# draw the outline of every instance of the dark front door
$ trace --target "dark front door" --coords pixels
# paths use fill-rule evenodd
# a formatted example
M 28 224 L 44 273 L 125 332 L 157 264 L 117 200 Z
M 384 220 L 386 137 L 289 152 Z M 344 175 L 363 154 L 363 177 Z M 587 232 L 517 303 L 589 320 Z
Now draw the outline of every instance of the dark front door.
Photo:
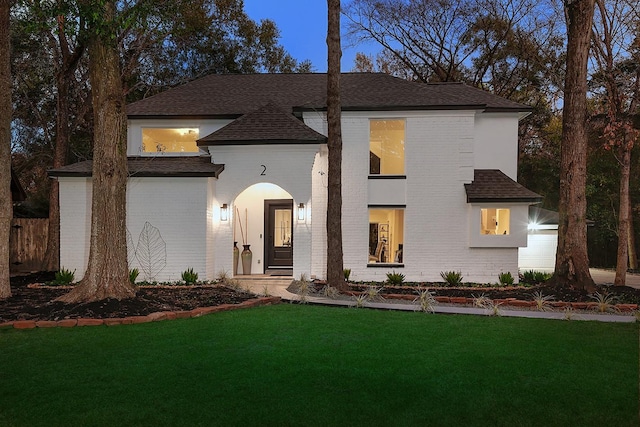
M 293 213 L 293 200 L 265 200 L 265 250 L 266 258 L 265 269 L 280 269 L 293 267 L 293 237 L 292 233 Z

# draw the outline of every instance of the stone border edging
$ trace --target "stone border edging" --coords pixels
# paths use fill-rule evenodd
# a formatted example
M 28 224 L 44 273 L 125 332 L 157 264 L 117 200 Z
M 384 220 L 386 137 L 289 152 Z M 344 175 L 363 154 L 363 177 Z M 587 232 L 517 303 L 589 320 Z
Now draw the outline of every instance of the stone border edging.
M 113 318 L 97 319 L 89 318 L 67 319 L 56 321 L 19 320 L 2 323 L 0 323 L 0 328 L 28 329 L 39 328 L 64 327 L 89 326 L 98 326 L 102 325 L 111 326 L 129 324 L 135 324 L 152 322 L 166 320 L 200 317 L 208 314 L 225 311 L 277 304 L 281 302 L 281 297 L 262 297 L 244 301 L 239 304 L 224 304 L 216 306 L 200 307 L 191 310 L 181 311 L 168 311 L 156 312 L 143 316 L 133 316 L 122 318 Z

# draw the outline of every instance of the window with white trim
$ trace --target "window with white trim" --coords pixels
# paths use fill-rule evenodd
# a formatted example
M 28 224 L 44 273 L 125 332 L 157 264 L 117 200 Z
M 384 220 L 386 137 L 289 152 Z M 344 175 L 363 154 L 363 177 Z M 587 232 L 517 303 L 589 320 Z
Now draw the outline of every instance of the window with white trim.
M 404 209 L 388 208 L 369 208 L 369 230 L 368 263 L 372 264 L 377 263 L 403 263 Z
M 480 234 L 485 235 L 510 235 L 510 209 L 506 208 L 482 208 L 480 211 L 481 215 L 480 222 Z
M 199 149 L 196 142 L 199 138 L 199 129 L 195 128 L 142 128 L 142 153 L 198 153 Z
M 370 175 L 404 175 L 405 171 L 404 158 L 405 124 L 405 120 L 370 120 Z

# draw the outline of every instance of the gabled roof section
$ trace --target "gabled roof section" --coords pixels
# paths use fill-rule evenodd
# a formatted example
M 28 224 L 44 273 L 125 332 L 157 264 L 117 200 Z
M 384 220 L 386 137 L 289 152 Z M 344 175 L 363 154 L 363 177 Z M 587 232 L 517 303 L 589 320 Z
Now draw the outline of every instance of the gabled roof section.
M 127 112 L 128 118 L 236 118 L 253 111 L 259 106 L 272 102 L 285 111 L 326 110 L 326 73 L 309 73 L 305 74 L 212 74 L 128 105 Z M 484 111 L 499 111 L 522 112 L 531 111 L 530 107 L 508 100 L 462 83 L 427 84 L 407 81 L 383 73 L 343 73 L 341 77 L 341 102 L 343 111 L 439 110 L 466 109 L 480 109 Z
M 520 202 L 537 203 L 542 201 L 542 196 L 526 188 L 509 177 L 499 170 L 477 169 L 474 172 L 474 179 L 472 183 L 465 185 L 468 203 L 479 202 L 479 203 L 502 202 Z
M 216 164 L 211 163 L 211 156 L 173 157 L 157 157 L 131 157 L 127 158 L 129 176 L 134 177 L 218 177 L 220 173 L 224 170 L 224 165 Z M 88 160 L 48 171 L 49 176 L 56 177 L 88 177 L 92 176 L 93 161 Z
M 275 102 L 271 102 L 256 110 L 244 115 L 213 133 L 202 138 L 197 141 L 198 146 L 223 145 L 251 145 L 274 144 L 311 144 L 326 143 L 327 138 L 323 135 L 308 127 L 303 122 L 281 108 Z

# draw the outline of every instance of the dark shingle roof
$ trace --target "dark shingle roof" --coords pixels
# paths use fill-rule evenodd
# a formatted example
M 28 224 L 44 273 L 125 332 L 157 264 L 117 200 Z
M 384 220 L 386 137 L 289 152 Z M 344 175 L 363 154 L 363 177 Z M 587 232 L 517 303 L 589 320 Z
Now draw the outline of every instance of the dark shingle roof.
M 271 102 L 254 111 L 242 116 L 215 132 L 198 140 L 198 146 L 219 145 L 242 145 L 276 143 L 284 144 L 319 143 L 326 143 L 327 138 L 323 135 L 306 126 L 303 122 L 292 115 L 290 111 L 286 112 L 275 104 Z
M 525 202 L 536 203 L 542 201 L 542 196 L 526 188 L 513 180 L 499 170 L 478 169 L 474 171 L 474 178 L 473 182 L 469 184 L 465 184 L 465 188 L 467 195 L 467 202 Z
M 129 118 L 144 117 L 198 117 L 235 118 L 248 113 L 271 101 L 286 111 L 313 110 L 326 110 L 326 74 L 218 74 L 210 75 L 131 104 L 126 107 Z M 344 73 L 341 78 L 341 97 L 342 109 L 346 111 L 450 109 L 470 108 L 491 111 L 531 111 L 530 107 L 493 95 L 485 91 L 460 83 L 427 84 L 411 82 L 381 73 Z
M 157 157 L 130 157 L 127 159 L 129 175 L 140 177 L 218 177 L 220 173 L 224 170 L 224 165 L 210 163 L 212 159 L 208 156 L 178 157 Z M 91 160 L 88 160 L 48 171 L 49 176 L 55 177 L 84 176 L 91 176 L 93 164 Z

